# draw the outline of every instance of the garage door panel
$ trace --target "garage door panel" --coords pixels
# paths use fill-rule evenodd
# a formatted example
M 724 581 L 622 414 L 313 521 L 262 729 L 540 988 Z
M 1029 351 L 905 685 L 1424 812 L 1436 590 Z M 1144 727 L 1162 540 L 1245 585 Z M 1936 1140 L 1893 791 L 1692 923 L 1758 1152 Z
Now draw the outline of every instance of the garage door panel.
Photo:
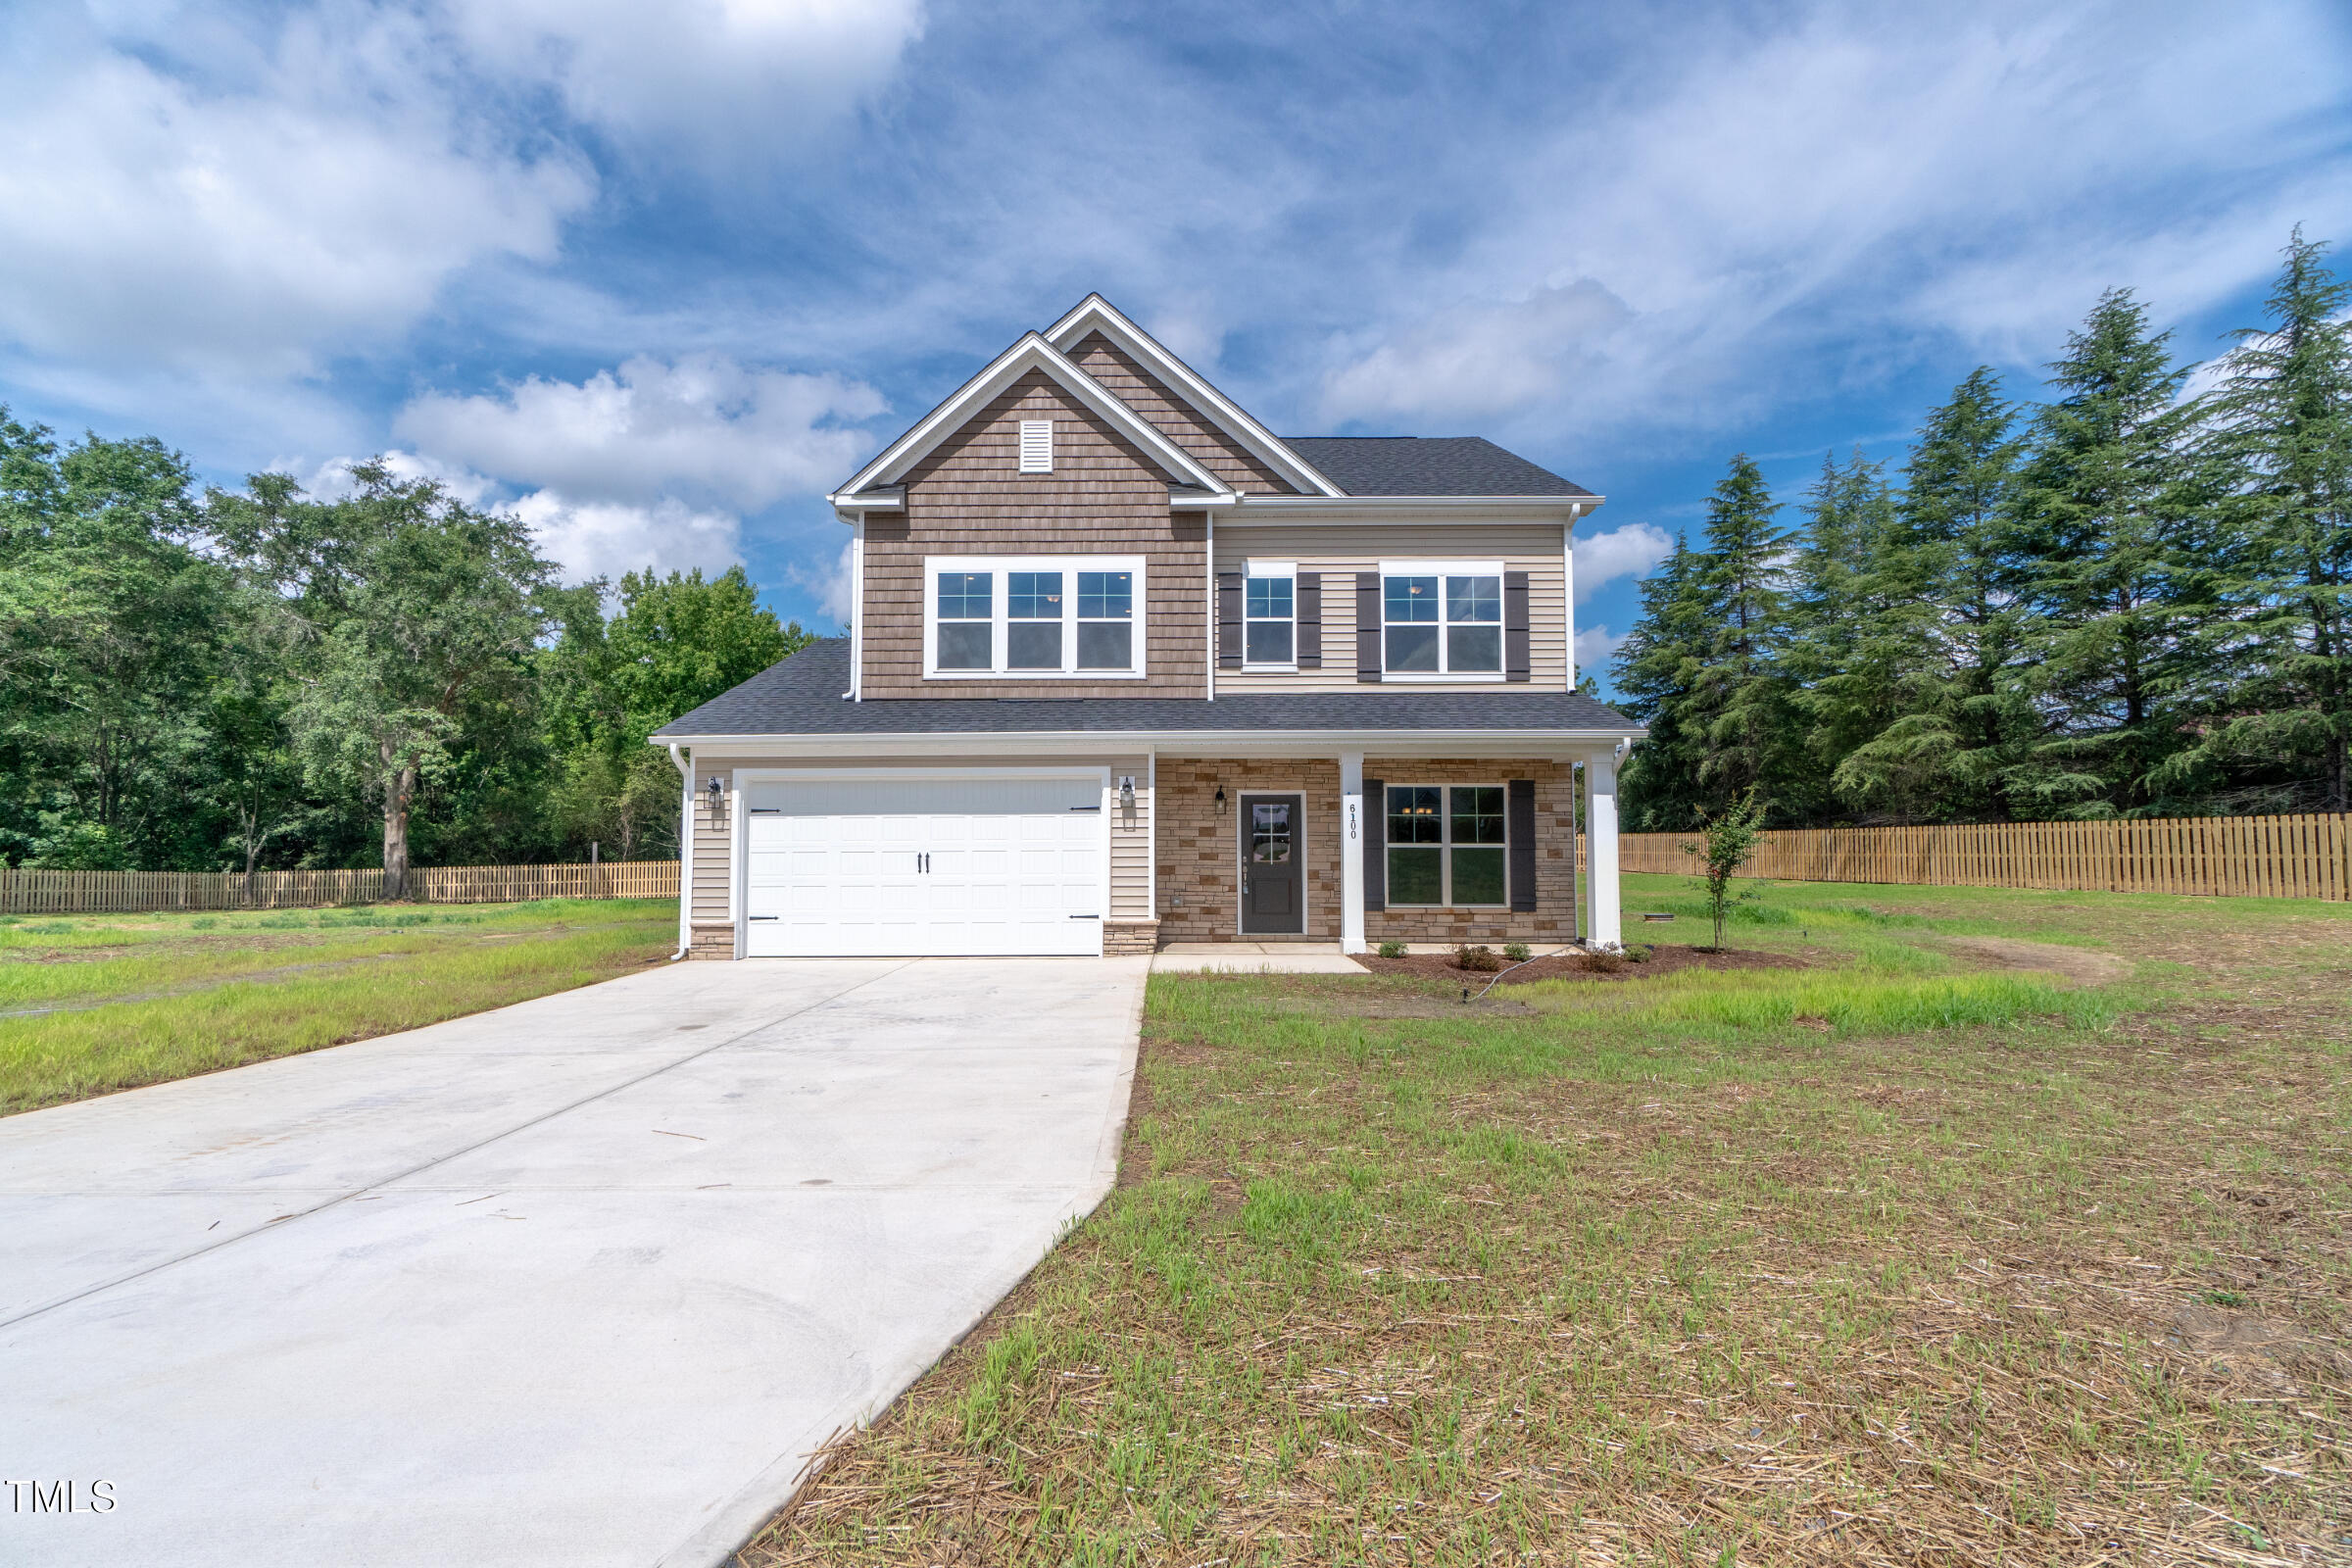
M 747 908 L 753 919 L 746 944 L 754 955 L 1045 955 L 1100 953 L 1105 845 L 1099 777 L 977 777 L 746 781 L 748 822 Z

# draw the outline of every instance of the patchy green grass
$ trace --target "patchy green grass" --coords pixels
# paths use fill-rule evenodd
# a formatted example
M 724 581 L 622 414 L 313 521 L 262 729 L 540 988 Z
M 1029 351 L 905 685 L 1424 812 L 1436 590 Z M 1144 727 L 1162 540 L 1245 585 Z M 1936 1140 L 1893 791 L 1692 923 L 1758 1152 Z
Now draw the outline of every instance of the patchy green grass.
M 401 1030 L 612 977 L 658 959 L 675 947 L 675 905 L 670 901 L 547 901 L 417 910 L 390 907 L 242 914 L 149 914 L 0 919 L 0 1113 L 13 1112 Z
M 742 1554 L 750 1568 L 805 1563 L 2296 1563 L 2352 1557 L 2352 908 L 2285 903 L 1782 884 L 1735 925 L 1735 945 L 1803 956 L 1809 969 L 1690 970 L 1625 982 L 1550 981 L 1462 1008 L 1450 987 L 1385 976 L 1155 978 L 1119 1190 L 1003 1306 L 869 1432 L 842 1444 L 797 1504 Z M 1645 934 L 1691 941 L 1697 905 L 1681 879 L 1629 878 L 1628 906 L 1685 916 Z

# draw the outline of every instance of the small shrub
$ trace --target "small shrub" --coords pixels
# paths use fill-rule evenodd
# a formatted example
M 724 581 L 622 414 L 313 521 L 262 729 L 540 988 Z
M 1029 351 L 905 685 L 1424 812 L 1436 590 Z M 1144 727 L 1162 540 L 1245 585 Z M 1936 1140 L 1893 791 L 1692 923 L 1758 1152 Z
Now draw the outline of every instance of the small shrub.
M 1630 962 L 1639 963 L 1647 961 L 1654 956 L 1655 950 L 1651 945 L 1629 946 L 1625 951 L 1624 956 Z
M 1405 956 L 1407 944 L 1401 941 L 1390 940 L 1379 943 L 1378 956 L 1385 958 L 1396 958 Z
M 1523 943 L 1510 943 L 1503 948 L 1503 956 L 1512 963 L 1523 963 L 1529 960 L 1532 956 L 1530 947 Z
M 1502 966 L 1502 959 L 1485 945 L 1463 945 L 1457 948 L 1455 955 L 1455 966 L 1465 971 L 1492 972 L 1499 970 Z
M 1621 973 L 1627 967 L 1629 956 L 1600 950 L 1588 956 L 1586 965 L 1591 971 L 1607 974 Z

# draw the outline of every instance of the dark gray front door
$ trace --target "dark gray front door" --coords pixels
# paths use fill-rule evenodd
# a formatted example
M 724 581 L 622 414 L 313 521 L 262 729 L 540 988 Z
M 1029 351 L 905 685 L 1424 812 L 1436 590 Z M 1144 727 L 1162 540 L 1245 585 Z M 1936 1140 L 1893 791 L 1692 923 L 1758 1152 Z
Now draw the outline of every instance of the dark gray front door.
M 1239 804 L 1243 880 L 1241 928 L 1244 934 L 1303 934 L 1303 796 L 1296 794 L 1264 795 L 1243 794 Z

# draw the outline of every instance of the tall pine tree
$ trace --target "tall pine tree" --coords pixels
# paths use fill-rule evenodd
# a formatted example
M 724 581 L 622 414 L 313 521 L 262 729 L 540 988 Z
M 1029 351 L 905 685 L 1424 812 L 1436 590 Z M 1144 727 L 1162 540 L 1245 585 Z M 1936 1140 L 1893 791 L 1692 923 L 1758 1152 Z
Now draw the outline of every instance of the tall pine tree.
M 2213 399 L 2215 454 L 2244 476 L 2230 509 L 2238 547 L 2223 554 L 2234 614 L 2207 644 L 2235 673 L 2195 746 L 2177 760 L 2175 776 L 2218 778 L 2231 788 L 2222 803 L 2239 809 L 2348 809 L 2347 747 L 2352 741 L 2352 325 L 2343 320 L 2352 286 L 2326 270 L 2324 244 L 2305 240 L 2296 229 L 2269 303 L 2272 324 L 2243 331 Z
M 1701 557 L 1690 548 L 1687 537 L 1678 537 L 1675 548 L 1658 572 L 1641 584 L 1642 614 L 1612 660 L 1612 675 L 1622 710 L 1647 727 L 1648 735 L 1631 754 L 1621 782 L 1626 827 L 1632 831 L 1678 831 L 1695 826 L 1699 802 L 1698 775 L 1704 757 L 1703 737 L 1690 724 L 1690 705 L 1699 674 L 1711 653 L 1714 631 L 1699 586 Z
M 2020 647 L 2032 671 L 2032 693 L 2051 729 L 2008 774 L 2043 815 L 2156 814 L 2175 803 L 2161 797 L 2158 771 L 2183 743 L 2185 719 L 2200 706 L 2213 671 L 2196 654 L 2200 631 L 2213 612 L 2212 538 L 2216 499 L 2209 466 L 2195 456 L 2198 410 L 2179 397 L 2189 368 L 2173 365 L 2168 334 L 2150 329 L 2146 309 L 2126 289 L 2105 294 L 2050 370 L 2058 399 L 2040 409 L 2015 506 L 2031 560 Z
M 1759 468 L 1745 454 L 1739 454 L 1709 500 L 1708 547 L 1700 559 L 1696 588 L 1712 626 L 1709 650 L 1689 701 L 1690 718 L 1704 747 L 1697 774 L 1700 802 L 1709 815 L 1719 814 L 1749 790 L 1757 790 L 1779 819 L 1795 819 L 1803 804 L 1788 801 L 1801 781 L 1803 756 L 1794 700 L 1796 685 L 1785 660 L 1789 625 L 1786 560 L 1791 534 L 1775 523 L 1782 505 L 1773 500 Z

